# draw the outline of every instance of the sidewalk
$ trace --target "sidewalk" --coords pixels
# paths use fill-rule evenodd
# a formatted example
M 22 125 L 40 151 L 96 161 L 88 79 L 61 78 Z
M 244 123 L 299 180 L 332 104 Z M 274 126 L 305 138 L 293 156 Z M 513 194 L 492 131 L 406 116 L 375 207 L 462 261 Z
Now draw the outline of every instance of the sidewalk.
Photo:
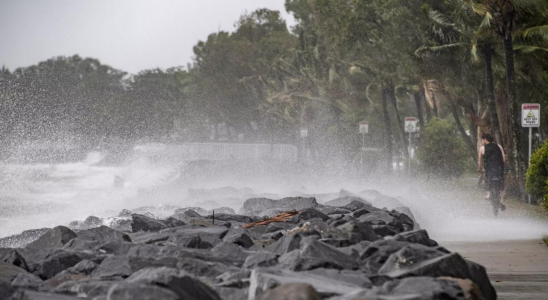
M 487 270 L 493 285 L 497 291 L 499 299 L 503 300 L 508 299 L 548 299 L 548 248 L 540 238 L 537 240 L 517 240 L 482 242 L 444 242 L 442 245 L 451 251 L 458 252 L 465 258 L 483 265 Z

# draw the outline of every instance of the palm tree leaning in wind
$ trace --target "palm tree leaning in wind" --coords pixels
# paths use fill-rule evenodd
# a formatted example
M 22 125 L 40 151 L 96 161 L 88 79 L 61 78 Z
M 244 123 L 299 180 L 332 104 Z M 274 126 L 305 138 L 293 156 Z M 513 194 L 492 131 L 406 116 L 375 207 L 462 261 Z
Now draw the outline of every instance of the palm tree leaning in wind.
M 461 0 L 470 5 L 474 10 L 478 14 L 485 17 L 489 21 L 483 25 L 494 29 L 494 30 L 502 40 L 505 57 L 505 64 L 509 113 L 514 157 L 513 163 L 520 189 L 522 199 L 525 199 L 525 173 L 526 167 L 521 145 L 521 125 L 519 120 L 517 94 L 515 79 L 515 73 L 513 33 L 519 21 L 519 17 L 527 15 L 539 15 L 548 16 L 548 1 L 544 0 Z M 546 27 L 536 29 L 537 30 L 546 32 Z

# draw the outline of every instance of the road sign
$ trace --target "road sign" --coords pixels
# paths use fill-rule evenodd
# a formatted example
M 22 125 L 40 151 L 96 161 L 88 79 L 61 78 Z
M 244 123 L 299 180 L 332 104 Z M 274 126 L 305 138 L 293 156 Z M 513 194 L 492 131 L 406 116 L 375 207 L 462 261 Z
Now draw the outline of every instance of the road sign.
M 306 138 L 308 135 L 308 129 L 306 128 L 302 128 L 300 132 L 300 134 L 302 138 Z
M 539 127 L 540 125 L 540 104 L 530 103 L 528 104 L 522 104 L 522 117 L 521 119 L 522 123 L 522 127 Z
M 416 123 L 417 123 L 417 119 L 413 117 L 406 117 L 405 120 L 405 132 L 411 133 L 416 132 L 417 128 Z
M 366 122 L 360 122 L 359 125 L 359 133 L 363 134 L 367 134 L 368 132 L 368 123 Z

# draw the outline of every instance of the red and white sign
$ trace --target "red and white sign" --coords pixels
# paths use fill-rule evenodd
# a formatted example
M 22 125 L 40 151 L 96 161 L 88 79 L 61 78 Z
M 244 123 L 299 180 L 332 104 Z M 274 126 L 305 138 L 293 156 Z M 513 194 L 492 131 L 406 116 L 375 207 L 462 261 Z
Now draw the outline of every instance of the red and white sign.
M 413 117 L 406 117 L 405 120 L 405 132 L 407 132 L 412 133 L 417 131 L 416 122 L 417 124 L 417 119 Z
M 363 134 L 367 134 L 368 132 L 368 123 L 364 121 L 359 123 L 359 133 Z
M 522 127 L 539 127 L 540 125 L 540 104 L 532 103 L 528 103 L 526 104 L 522 104 L 522 110 L 521 119 Z

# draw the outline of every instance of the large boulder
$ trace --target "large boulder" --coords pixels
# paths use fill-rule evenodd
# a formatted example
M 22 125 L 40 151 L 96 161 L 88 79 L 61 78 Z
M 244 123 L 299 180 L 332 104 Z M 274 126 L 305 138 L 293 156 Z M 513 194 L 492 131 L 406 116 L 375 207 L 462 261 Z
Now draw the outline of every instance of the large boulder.
M 350 221 L 336 227 L 343 235 L 345 239 L 349 240 L 350 244 L 355 244 L 364 241 L 376 241 L 382 238 L 378 235 L 377 235 L 374 229 L 368 222 Z
M 359 197 L 355 196 L 345 196 L 340 198 L 334 199 L 324 203 L 325 205 L 339 207 L 343 207 L 348 205 L 354 201 L 360 202 L 364 204 L 371 205 L 371 203 Z
M 403 241 L 412 243 L 416 243 L 431 247 L 435 247 L 439 244 L 433 240 L 429 238 L 427 231 L 423 229 L 418 229 L 420 230 L 409 231 L 400 233 L 395 235 L 394 238 L 395 241 Z
M 8 263 L 2 262 L 0 262 L 0 283 L 3 283 L 10 284 L 17 275 L 22 274 L 28 273 L 27 271 L 23 269 Z
M 181 298 L 174 292 L 170 290 L 156 285 L 152 285 L 136 283 L 120 283 L 116 284 L 110 288 L 107 295 L 106 300 L 153 300 L 157 299 L 168 300 L 180 300 Z
M 59 248 L 63 247 L 66 243 L 73 239 L 77 237 L 76 233 L 67 227 L 63 226 L 58 226 L 50 230 L 45 233 L 36 240 L 27 245 L 26 248 L 34 249 Z
M 488 300 L 493 300 L 497 298 L 496 293 L 490 282 L 484 267 L 465 260 L 457 253 L 453 253 L 412 264 L 404 268 L 395 270 L 384 275 L 394 278 L 403 278 L 411 276 L 423 276 L 438 277 L 445 276 L 468 279 L 472 280 L 479 288 L 484 296 Z
M 148 268 L 140 270 L 131 275 L 126 281 L 130 283 L 153 284 L 160 285 L 174 292 L 180 299 L 191 300 L 222 300 L 217 293 L 209 287 L 200 281 L 189 275 L 186 272 L 171 268 L 161 267 L 163 268 Z
M 361 254 L 358 260 L 359 267 L 366 273 L 371 274 L 376 274 L 382 267 L 390 255 L 391 255 L 410 244 L 406 242 L 399 242 L 391 240 L 379 240 L 372 243 L 368 246 L 365 249 Z
M 161 233 L 169 233 L 169 237 L 168 241 L 178 244 L 187 244 L 191 241 L 195 241 L 199 237 L 200 243 L 205 242 L 210 244 L 214 246 L 222 242 L 224 237 L 228 233 L 229 229 L 224 226 L 213 226 L 205 227 L 190 225 L 186 225 L 175 228 L 166 230 Z
M 34 229 L 23 231 L 22 233 L 2 238 L 0 238 L 0 248 L 15 248 L 24 247 L 28 244 L 36 240 L 45 233 L 51 229 L 49 228 L 43 228 L 39 229 Z
M 280 266 L 295 271 L 304 271 L 319 268 L 328 268 L 341 270 L 344 269 L 357 269 L 357 265 L 355 263 L 353 258 L 337 250 L 336 248 L 321 242 L 313 238 L 304 238 L 301 242 L 300 248 L 283 255 L 279 258 Z
M 77 237 L 71 240 L 63 246 L 64 249 L 81 250 L 94 250 L 99 246 L 106 243 L 113 241 L 127 242 L 131 242 L 131 238 L 127 234 L 117 231 L 106 226 L 98 227 L 78 232 Z
M 255 299 L 263 294 L 274 286 L 290 283 L 304 283 L 313 286 L 316 291 L 324 298 L 336 295 L 342 295 L 354 291 L 359 291 L 362 287 L 345 281 L 325 277 L 312 273 L 308 273 L 304 277 L 302 272 L 295 272 L 284 269 L 277 269 L 255 268 L 251 273 L 249 291 L 249 299 Z
M 144 215 L 138 214 L 133 214 L 132 216 L 132 220 L 133 220 L 131 225 L 132 229 L 133 232 L 146 231 L 159 231 L 163 229 L 171 227 L 167 225 L 164 221 L 148 217 Z
M 270 290 L 258 297 L 257 300 L 321 300 L 322 298 L 312 286 L 307 284 L 301 283 L 287 283 Z

